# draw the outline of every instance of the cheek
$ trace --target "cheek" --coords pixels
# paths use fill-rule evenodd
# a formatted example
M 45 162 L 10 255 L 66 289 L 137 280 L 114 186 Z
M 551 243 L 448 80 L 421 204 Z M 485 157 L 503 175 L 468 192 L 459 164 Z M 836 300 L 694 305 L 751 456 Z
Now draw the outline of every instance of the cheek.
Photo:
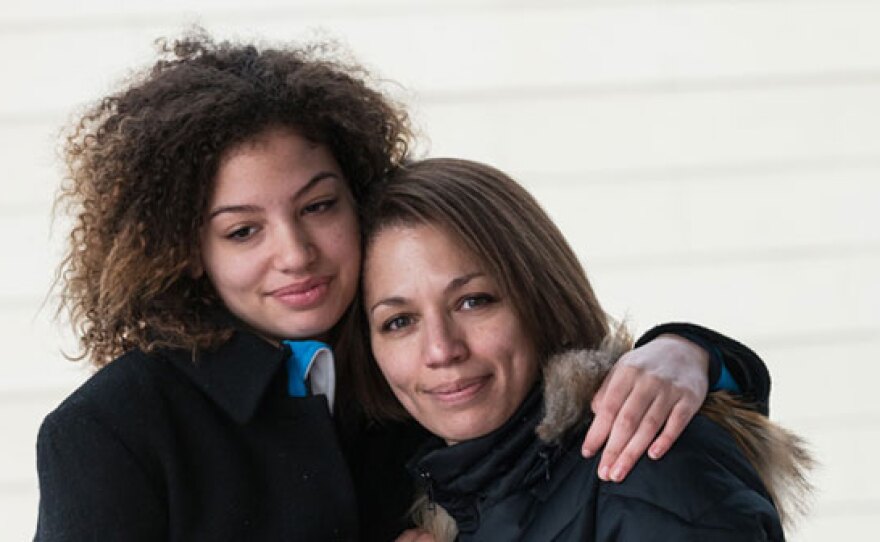
M 331 248 L 332 252 L 326 255 L 337 272 L 342 295 L 347 306 L 352 302 L 357 294 L 361 273 L 361 252 L 360 243 L 356 229 L 351 229 L 338 236 L 334 241 Z
M 203 239 L 200 248 L 200 257 L 202 269 L 205 274 L 216 290 L 222 295 L 223 274 L 222 272 L 223 268 L 219 263 L 222 259 L 222 254 L 220 254 L 215 244 L 209 240 Z
M 232 254 L 225 254 L 222 248 L 207 245 L 202 256 L 202 262 L 206 275 L 223 300 L 235 295 L 238 290 L 246 288 L 255 282 L 258 271 L 257 259 L 252 257 L 238 257 Z
M 314 234 L 318 240 L 323 257 L 335 263 L 340 269 L 349 274 L 359 278 L 361 262 L 361 253 L 359 229 L 355 216 L 352 212 L 340 217 L 338 221 L 329 227 L 316 230 Z
M 341 248 L 339 256 L 342 266 L 353 276 L 356 281 L 359 280 L 361 271 L 361 249 L 357 231 L 358 230 L 354 230 L 345 237 L 341 239 L 339 244 Z
M 518 351 L 513 354 L 512 363 L 513 364 L 512 371 L 517 375 L 518 385 L 521 397 L 524 398 L 527 393 L 538 379 L 540 371 L 539 363 L 537 358 L 531 345 L 525 343 L 521 343 Z
M 516 395 L 525 395 L 537 379 L 539 368 L 537 357 L 533 346 L 530 341 L 525 340 L 526 332 L 518 327 L 514 326 L 509 328 L 507 333 L 496 332 L 493 336 L 499 339 L 494 343 L 495 349 L 495 355 L 496 359 L 502 360 L 511 382 L 509 384 L 513 389 L 509 390 Z
M 360 271 L 361 257 L 360 234 L 356 216 L 352 213 L 345 224 L 339 229 L 335 243 L 338 252 L 348 260 L 350 266 Z
M 410 357 L 408 347 L 400 342 L 392 341 L 384 341 L 380 339 L 373 339 L 373 353 L 381 373 L 391 386 L 395 394 L 400 398 L 400 390 L 406 390 L 412 387 L 415 377 L 412 366 L 405 361 L 415 359 Z

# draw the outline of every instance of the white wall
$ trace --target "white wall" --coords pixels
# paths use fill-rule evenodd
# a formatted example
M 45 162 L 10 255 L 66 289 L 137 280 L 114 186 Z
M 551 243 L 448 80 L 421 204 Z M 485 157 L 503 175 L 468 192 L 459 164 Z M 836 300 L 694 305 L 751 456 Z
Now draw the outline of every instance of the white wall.
M 62 219 L 50 237 L 50 202 L 59 180 L 58 131 L 83 105 L 112 89 L 133 68 L 151 60 L 153 38 L 175 35 L 195 21 L 220 36 L 287 40 L 329 35 L 349 44 L 360 60 L 403 87 L 388 86 L 411 105 L 430 154 L 476 158 L 510 171 L 534 191 L 572 240 L 609 311 L 628 315 L 639 329 L 667 320 L 691 320 L 713 326 L 752 345 L 764 357 L 774 377 L 773 418 L 807 435 L 823 465 L 815 478 L 819 491 L 812 514 L 790 538 L 801 541 L 853 538 L 880 528 L 880 478 L 872 460 L 880 441 L 880 280 L 880 3 L 873 1 L 767 1 L 375 0 L 371 1 L 315 0 L 144 0 L 124 6 L 114 0 L 0 2 L 0 183 L 0 227 L 7 243 L 0 267 L 0 337 L 7 353 L 0 364 L 0 519 L 5 539 L 24 539 L 33 533 L 37 496 L 32 445 L 40 419 L 89 373 L 63 360 L 58 350 L 70 343 L 69 333 L 51 322 L 52 305 L 43 306 L 65 227 Z

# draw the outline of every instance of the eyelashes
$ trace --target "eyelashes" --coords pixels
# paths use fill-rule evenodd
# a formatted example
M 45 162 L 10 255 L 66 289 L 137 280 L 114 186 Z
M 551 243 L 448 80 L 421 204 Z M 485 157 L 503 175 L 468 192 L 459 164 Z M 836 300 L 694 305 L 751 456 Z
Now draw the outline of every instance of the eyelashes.
M 384 321 L 380 327 L 381 331 L 386 333 L 400 330 L 412 323 L 413 317 L 409 315 L 396 315 Z
M 475 311 L 488 307 L 498 302 L 499 298 L 493 294 L 482 292 L 480 293 L 468 294 L 461 297 L 456 301 L 455 308 L 456 311 L 468 312 Z M 380 333 L 392 333 L 404 330 L 417 322 L 417 315 L 410 313 L 397 313 L 382 321 L 379 327 Z
M 459 303 L 459 307 L 464 310 L 472 310 L 477 308 L 495 303 L 498 299 L 496 297 L 488 293 L 481 293 L 477 294 L 472 294 L 462 298 Z
M 312 215 L 317 215 L 319 216 L 336 208 L 339 201 L 339 197 L 333 197 L 320 200 L 302 207 L 298 213 L 305 216 Z M 243 242 L 249 240 L 263 228 L 259 225 L 255 224 L 249 224 L 236 227 L 222 236 L 226 239 L 235 242 Z
M 301 212 L 304 214 L 316 214 L 328 211 L 334 208 L 338 202 L 338 198 L 330 198 L 322 200 L 306 205 Z
M 242 226 L 235 229 L 223 236 L 225 237 L 223 238 L 233 241 L 239 242 L 244 241 L 252 237 L 259 229 L 258 227 L 254 226 Z

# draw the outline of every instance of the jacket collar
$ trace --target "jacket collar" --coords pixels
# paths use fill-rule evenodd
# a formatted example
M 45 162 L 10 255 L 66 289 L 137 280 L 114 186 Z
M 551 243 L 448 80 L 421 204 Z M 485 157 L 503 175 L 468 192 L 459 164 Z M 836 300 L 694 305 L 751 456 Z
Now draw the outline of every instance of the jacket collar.
M 546 479 L 559 448 L 542 443 L 534 433 L 534 428 L 543 415 L 541 387 L 536 385 L 516 412 L 504 425 L 485 436 L 448 446 L 439 438 L 431 438 L 407 465 L 412 475 L 419 478 L 430 500 L 440 505 L 454 517 L 460 531 L 466 533 L 476 531 L 480 522 L 480 508 L 489 506 L 513 492 Z
M 271 382 L 282 368 L 284 360 L 290 355 L 287 347 L 277 347 L 252 333 L 239 330 L 226 342 L 214 351 L 198 351 L 194 359 L 190 352 L 181 350 L 165 350 L 160 352 L 161 356 L 167 359 L 184 374 L 204 393 L 237 423 L 242 424 L 247 422 L 253 417 Z

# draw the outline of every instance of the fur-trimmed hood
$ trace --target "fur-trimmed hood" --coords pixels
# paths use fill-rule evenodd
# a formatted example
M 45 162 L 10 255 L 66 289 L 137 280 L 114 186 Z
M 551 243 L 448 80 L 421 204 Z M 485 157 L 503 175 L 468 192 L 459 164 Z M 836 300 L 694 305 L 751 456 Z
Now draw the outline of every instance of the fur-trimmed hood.
M 784 524 L 790 527 L 798 518 L 806 513 L 812 489 L 807 477 L 815 462 L 803 439 L 760 414 L 743 402 L 724 392 L 714 392 L 709 395 L 699 411 L 728 431 L 757 472 L 774 502 Z M 591 402 L 606 375 L 621 356 L 631 348 L 631 338 L 622 325 L 610 333 L 597 350 L 575 350 L 556 355 L 547 362 L 543 369 L 545 413 L 544 417 L 536 429 L 539 438 L 548 443 L 557 442 L 562 436 L 589 416 Z

